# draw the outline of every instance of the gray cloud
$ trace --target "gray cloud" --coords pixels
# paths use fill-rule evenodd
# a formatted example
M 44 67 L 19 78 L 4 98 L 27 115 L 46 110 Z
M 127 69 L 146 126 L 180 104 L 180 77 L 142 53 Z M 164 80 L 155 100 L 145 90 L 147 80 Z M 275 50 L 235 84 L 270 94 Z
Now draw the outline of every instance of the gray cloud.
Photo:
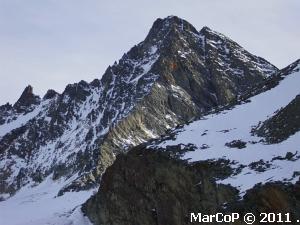
M 95 78 L 100 78 L 107 66 L 117 60 L 135 44 L 143 40 L 147 34 L 154 20 L 159 17 L 163 18 L 169 15 L 176 15 L 190 21 L 198 30 L 206 25 L 230 37 L 251 52 L 265 58 L 280 68 L 284 67 L 300 57 L 300 31 L 299 27 L 300 15 L 300 0 L 253 0 L 249 1 L 233 0 L 186 0 L 182 1 L 166 0 L 113 0 L 109 1 L 95 0 L 42 0 L 0 0 L 0 105 L 10 100 L 11 104 L 17 99 L 27 84 L 33 85 L 36 93 L 43 95 L 47 89 L 52 88 L 61 92 L 67 84 L 85 80 L 90 81 Z

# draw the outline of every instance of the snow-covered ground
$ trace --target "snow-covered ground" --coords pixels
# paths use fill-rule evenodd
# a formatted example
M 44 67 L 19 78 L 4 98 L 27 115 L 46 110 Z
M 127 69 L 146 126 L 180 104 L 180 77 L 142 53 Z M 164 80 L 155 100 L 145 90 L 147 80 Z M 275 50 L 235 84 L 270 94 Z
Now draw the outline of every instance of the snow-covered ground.
M 31 119 L 35 117 L 43 110 L 48 107 L 49 101 L 50 100 L 45 100 L 39 105 L 31 112 L 24 115 L 23 114 L 19 114 L 15 117 L 17 118 L 8 117 L 5 124 L 0 125 L 0 138 L 4 136 L 6 134 L 10 132 L 15 129 L 24 125 Z
M 66 193 L 62 196 L 57 197 L 58 191 L 69 181 L 53 181 L 50 176 L 37 186 L 33 187 L 29 185 L 23 188 L 12 197 L 4 201 L 0 202 L 0 224 L 3 225 L 90 225 L 88 218 L 83 216 L 80 207 L 93 193 L 95 190 L 76 192 L 70 192 Z
M 192 123 L 184 127 L 182 131 L 178 133 L 176 139 L 163 142 L 159 146 L 164 147 L 168 145 L 186 144 L 193 143 L 198 149 L 186 153 L 183 158 L 192 162 L 201 160 L 225 158 L 238 163 L 234 166 L 243 165 L 247 166 L 240 173 L 218 182 L 226 184 L 230 184 L 240 189 L 242 194 L 248 189 L 261 182 L 287 180 L 293 182 L 297 181 L 300 177 L 293 177 L 294 172 L 300 171 L 300 164 L 298 160 L 285 160 L 273 159 L 278 156 L 285 157 L 287 152 L 295 153 L 295 158 L 300 155 L 300 131 L 285 141 L 278 144 L 268 145 L 260 142 L 256 143 L 262 138 L 251 135 L 251 129 L 259 124 L 260 121 L 264 121 L 273 115 L 278 110 L 290 103 L 300 92 L 300 72 L 294 72 L 281 81 L 279 85 L 272 89 L 251 98 L 251 102 L 236 106 L 234 109 L 225 111 L 218 114 L 211 114 L 198 121 Z M 271 164 L 270 168 L 267 168 L 265 172 L 258 172 L 250 168 L 249 165 L 262 159 Z M 228 147 L 224 145 L 234 140 L 241 140 L 247 143 L 246 147 L 242 149 Z M 209 148 L 201 149 L 203 145 Z

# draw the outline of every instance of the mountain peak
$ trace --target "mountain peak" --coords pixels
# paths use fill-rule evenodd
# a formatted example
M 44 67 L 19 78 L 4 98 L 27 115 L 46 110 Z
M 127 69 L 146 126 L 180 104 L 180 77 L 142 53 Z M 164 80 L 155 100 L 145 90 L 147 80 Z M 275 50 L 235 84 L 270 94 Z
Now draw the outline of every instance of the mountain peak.
M 161 24 L 166 28 L 166 27 L 170 28 L 175 27 L 181 30 L 182 31 L 191 31 L 195 33 L 198 33 L 194 26 L 187 21 L 183 19 L 176 16 L 169 16 L 163 19 L 160 18 L 155 21 L 153 26 L 160 23 Z
M 51 89 L 49 89 L 44 96 L 43 99 L 51 99 L 55 97 L 57 95 L 59 95 L 55 90 Z
M 23 94 L 28 95 L 32 95 L 33 93 L 33 87 L 31 85 L 27 85 L 29 86 L 26 86 L 22 94 L 23 96 Z
M 213 30 L 207 26 L 205 26 L 199 31 L 202 32 L 200 31 L 205 32 L 210 32 Z
M 186 32 L 190 32 L 198 34 L 198 31 L 194 28 L 195 27 L 185 20 L 176 16 L 168 16 L 168 17 L 161 19 L 163 18 L 158 18 L 153 24 L 148 35 L 147 36 L 146 40 L 160 40 L 167 34 L 172 30 L 176 30 L 182 32 L 180 33 Z
M 183 19 L 176 16 L 167 16 L 169 17 L 162 18 L 158 18 L 154 23 L 154 24 L 157 23 L 161 22 L 165 25 L 169 26 L 170 25 L 181 25 L 184 20 Z
M 38 103 L 40 99 L 41 98 L 33 93 L 33 87 L 31 85 L 27 85 L 29 86 L 26 86 L 20 97 L 16 103 L 14 104 L 14 108 L 19 112 L 26 110 L 26 108 L 31 107 L 29 106 L 34 105 Z

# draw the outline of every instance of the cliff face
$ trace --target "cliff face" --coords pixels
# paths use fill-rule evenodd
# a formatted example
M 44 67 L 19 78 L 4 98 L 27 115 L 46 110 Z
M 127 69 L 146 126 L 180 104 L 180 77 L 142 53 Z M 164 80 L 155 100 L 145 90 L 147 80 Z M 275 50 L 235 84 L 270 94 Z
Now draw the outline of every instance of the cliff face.
M 114 162 L 115 155 L 152 138 L 156 138 L 178 124 L 189 121 L 215 107 L 227 104 L 246 91 L 253 85 L 261 82 L 278 71 L 275 67 L 265 60 L 249 53 L 236 43 L 228 38 L 206 27 L 199 32 L 189 23 L 177 17 L 169 17 L 155 21 L 149 33 L 144 41 L 135 46 L 116 63 L 108 68 L 101 79 L 88 83 L 84 81 L 68 85 L 61 95 L 50 89 L 42 99 L 33 94 L 32 87 L 27 87 L 18 102 L 12 106 L 8 105 L 0 106 L 0 157 L 1 193 L 13 193 L 27 183 L 38 183 L 51 175 L 53 179 L 64 178 L 74 178 L 60 193 L 67 191 L 89 188 L 97 184 L 104 170 Z
M 221 209 L 221 205 L 234 199 L 237 191 L 229 187 L 216 185 L 209 177 L 218 166 L 208 163 L 190 166 L 183 162 L 172 158 L 167 153 L 158 151 L 153 151 L 142 146 L 133 149 L 126 155 L 119 155 L 113 165 L 109 167 L 103 177 L 98 194 L 94 196 L 85 203 L 83 210 L 95 225 L 102 224 L 126 225 L 143 224 L 147 225 L 158 224 L 172 224 L 177 225 L 188 224 L 189 218 L 189 212 L 200 212 L 202 211 L 214 213 Z
M 270 213 L 289 213 L 292 221 L 300 216 L 300 182 L 293 184 L 286 184 L 281 182 L 269 183 L 264 185 L 258 184 L 248 191 L 241 200 L 238 190 L 229 185 L 217 184 L 215 179 L 230 176 L 233 172 L 228 161 L 224 160 L 196 162 L 192 165 L 171 156 L 170 152 L 164 152 L 139 146 L 131 150 L 125 155 L 119 155 L 113 165 L 107 169 L 102 179 L 99 191 L 84 204 L 82 209 L 94 225 L 136 225 L 140 224 L 151 225 L 173 225 L 194 224 L 199 222 L 191 222 L 191 213 L 213 214 L 220 213 L 226 214 L 239 213 L 241 218 L 233 223 L 228 224 L 244 224 L 242 216 L 250 211 L 260 218 L 260 212 Z M 202 224 L 220 224 L 215 222 Z M 262 224 L 258 222 L 253 224 Z

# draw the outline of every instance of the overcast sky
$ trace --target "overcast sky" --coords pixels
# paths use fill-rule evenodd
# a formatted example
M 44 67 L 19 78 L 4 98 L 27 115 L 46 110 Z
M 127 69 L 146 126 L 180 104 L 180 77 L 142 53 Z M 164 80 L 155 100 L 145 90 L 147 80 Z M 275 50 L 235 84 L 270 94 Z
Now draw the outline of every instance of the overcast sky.
M 112 64 L 133 46 L 144 39 L 156 18 L 163 18 L 170 15 L 176 15 L 189 21 L 199 30 L 205 25 L 230 37 L 249 51 L 268 60 L 279 68 L 286 66 L 300 57 L 300 0 L 180 0 L 111 0 L 107 1 L 97 0 L 0 0 L 0 105 L 7 102 L 14 103 L 20 95 L 26 85 L 31 84 L 34 88 L 34 92 L 42 96 L 50 88 L 62 92 L 67 84 L 77 82 L 81 80 L 91 81 L 95 78 L 100 78 L 108 65 Z

